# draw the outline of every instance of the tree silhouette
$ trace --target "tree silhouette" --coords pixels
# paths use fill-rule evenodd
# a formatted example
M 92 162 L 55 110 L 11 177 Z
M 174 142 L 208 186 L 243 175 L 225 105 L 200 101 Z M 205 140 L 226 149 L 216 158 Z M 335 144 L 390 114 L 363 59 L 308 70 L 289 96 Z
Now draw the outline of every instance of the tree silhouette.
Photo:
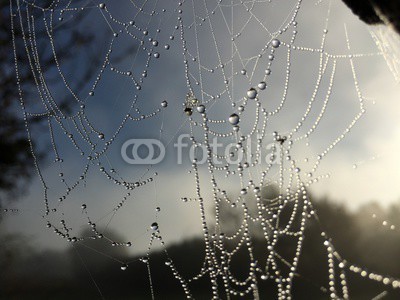
M 14 22 L 15 42 L 16 55 L 19 62 L 18 66 L 19 78 L 24 87 L 24 100 L 26 105 L 35 102 L 37 97 L 34 93 L 35 83 L 32 71 L 29 66 L 29 59 L 26 53 L 22 38 L 23 32 L 19 26 L 17 12 L 15 8 L 10 13 L 10 2 L 6 0 L 0 0 L 0 125 L 0 151 L 1 155 L 0 162 L 0 204 L 6 200 L 14 199 L 24 192 L 28 181 L 34 172 L 29 141 L 27 140 L 25 123 L 21 112 L 15 70 L 15 61 L 11 25 L 11 16 Z M 77 14 L 73 22 L 68 22 L 64 26 L 52 29 L 55 33 L 59 33 L 62 38 L 57 39 L 60 51 L 58 51 L 58 59 L 67 62 L 72 62 L 76 50 L 91 43 L 94 39 L 92 34 L 82 31 L 79 27 L 84 18 L 84 14 Z M 54 62 L 53 54 L 46 50 L 46 45 L 40 41 L 49 35 L 43 27 L 35 32 L 37 41 L 39 59 L 41 63 L 44 77 L 48 78 L 47 82 L 52 84 L 56 79 L 56 74 L 51 67 Z M 79 89 L 93 71 L 93 61 L 79 67 L 81 72 L 73 75 L 78 77 L 74 88 Z M 43 130 L 46 118 L 27 117 L 32 130 Z M 61 99 L 59 103 L 60 108 L 68 110 L 68 104 L 67 99 Z M 30 10 L 32 17 L 39 18 L 41 11 L 37 10 Z M 46 151 L 40 151 L 36 154 L 38 159 L 43 159 L 46 155 Z M 53 1 L 48 0 L 40 2 L 44 6 L 49 5 Z M 26 11 L 28 7 L 22 9 L 22 13 Z M 94 61 L 96 56 L 92 55 Z
M 48 251 L 40 253 L 32 251 L 14 251 L 18 249 L 29 249 L 29 245 L 23 240 L 15 238 L 4 240 L 8 245 L 0 252 L 2 275 L 0 279 L 0 299 L 26 299 L 37 298 L 66 299 L 66 295 L 71 298 L 100 299 L 99 293 L 94 281 L 106 299 L 151 299 L 150 286 L 147 265 L 140 260 L 143 255 L 130 255 L 126 246 L 111 246 L 109 242 L 103 239 L 86 239 L 82 242 L 73 243 L 69 249 L 62 251 Z M 382 219 L 394 225 L 399 222 L 396 216 L 400 211 L 400 204 L 394 204 L 387 209 L 373 202 L 355 211 L 348 210 L 346 206 L 327 198 L 317 199 L 311 196 L 314 209 L 321 219 L 308 222 L 299 266 L 294 282 L 293 299 L 329 299 L 328 280 L 327 253 L 321 235 L 321 228 L 328 233 L 343 258 L 355 264 L 365 267 L 370 271 L 400 278 L 400 265 L 398 259 L 400 248 L 400 237 L 396 231 L 382 225 Z M 148 258 L 151 271 L 151 277 L 156 298 L 169 299 L 183 299 L 184 295 L 181 285 L 173 276 L 170 269 L 165 263 L 171 258 L 182 276 L 189 278 L 198 273 L 202 266 L 205 253 L 204 241 L 200 238 L 195 238 L 167 247 L 168 257 L 164 250 L 152 251 Z M 350 299 L 371 299 L 386 290 L 385 299 L 400 299 L 399 291 L 346 271 L 350 292 Z M 230 271 L 238 278 L 246 277 L 248 262 L 248 255 L 243 247 L 231 261 Z M 211 298 L 209 281 L 206 277 L 189 283 L 194 299 L 207 299 Z M 275 285 L 269 280 L 260 280 L 259 285 L 261 299 L 273 299 L 276 294 Z M 260 258 L 259 262 L 262 267 L 265 263 L 265 244 L 262 237 L 254 236 L 252 240 L 255 256 Z M 289 256 L 292 248 L 289 240 L 282 239 L 276 249 L 282 257 Z M 106 236 L 112 240 L 124 241 L 123 237 L 109 230 Z M 128 268 L 122 272 L 120 260 L 129 262 Z M 88 230 L 80 234 L 88 238 L 94 234 Z M 374 219 L 371 215 L 371 211 L 380 213 Z

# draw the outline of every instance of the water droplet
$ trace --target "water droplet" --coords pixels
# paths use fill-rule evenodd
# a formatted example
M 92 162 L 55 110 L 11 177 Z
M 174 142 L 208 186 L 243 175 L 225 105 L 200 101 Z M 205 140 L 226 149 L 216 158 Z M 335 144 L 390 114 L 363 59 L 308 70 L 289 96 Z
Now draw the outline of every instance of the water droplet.
M 277 39 L 273 39 L 271 42 L 272 47 L 277 48 L 280 46 L 281 42 Z
M 247 73 L 248 72 L 244 69 L 242 69 L 241 72 L 242 75 L 246 75 Z
M 87 207 L 87 205 L 86 204 L 82 204 L 81 207 L 82 209 L 86 209 Z
M 157 52 L 156 52 L 152 55 L 156 58 L 159 58 L 160 56 L 161 55 Z
M 104 139 L 104 134 L 102 133 L 101 132 L 98 136 L 99 139 Z
M 184 110 L 185 114 L 189 116 L 191 116 L 193 112 L 192 108 L 188 107 L 187 106 Z
M 128 265 L 127 264 L 124 264 L 121 266 L 121 270 L 124 271 L 127 269 Z
M 204 113 L 205 111 L 205 106 L 204 105 L 201 105 L 197 106 L 197 111 L 200 113 Z
M 254 88 L 250 88 L 247 92 L 247 97 L 250 99 L 255 99 L 257 96 L 257 92 Z
M 161 106 L 163 107 L 167 107 L 168 106 L 168 102 L 164 100 L 164 101 L 161 102 Z
M 262 81 L 264 82 L 260 82 L 258 85 L 258 87 L 260 90 L 264 90 L 265 89 L 267 85 L 266 86 L 266 82 Z
M 233 125 L 237 125 L 239 123 L 240 119 L 238 115 L 236 114 L 232 114 L 229 118 L 229 122 Z
M 150 228 L 155 231 L 157 231 L 159 227 L 158 228 L 158 223 L 155 222 L 151 224 Z
M 105 7 L 105 3 L 100 3 L 99 6 L 100 9 L 104 9 Z

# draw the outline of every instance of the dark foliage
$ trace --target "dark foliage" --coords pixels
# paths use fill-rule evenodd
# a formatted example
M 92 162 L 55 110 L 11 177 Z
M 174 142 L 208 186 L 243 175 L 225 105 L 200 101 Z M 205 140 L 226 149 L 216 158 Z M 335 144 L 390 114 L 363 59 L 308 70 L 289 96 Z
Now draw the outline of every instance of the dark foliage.
M 68 251 L 36 253 L 29 251 L 15 251 L 19 249 L 27 249 L 27 242 L 20 238 L 4 243 L 4 251 L 0 253 L 0 264 L 3 276 L 0 277 L 0 299 L 101 299 L 100 291 L 104 299 L 151 299 L 149 278 L 146 264 L 140 261 L 140 256 L 129 256 L 126 247 L 114 247 L 102 240 L 92 240 L 74 244 Z M 383 219 L 399 227 L 400 223 L 397 217 L 400 212 L 400 205 L 393 205 L 386 210 L 374 203 L 367 205 L 356 212 L 351 212 L 343 206 L 326 199 L 312 201 L 321 221 L 311 221 L 306 229 L 306 236 L 297 273 L 295 277 L 293 292 L 294 299 L 329 299 L 329 294 L 325 289 L 328 285 L 327 252 L 320 233 L 321 229 L 328 233 L 336 248 L 345 259 L 357 265 L 366 267 L 369 271 L 400 278 L 400 264 L 398 258 L 400 247 L 400 238 L 397 231 L 390 230 L 382 225 Z M 156 299 L 184 299 L 185 295 L 179 281 L 174 278 L 170 269 L 165 263 L 171 258 L 180 274 L 185 278 L 190 278 L 198 274 L 204 262 L 205 248 L 204 241 L 200 238 L 196 238 L 168 247 L 168 256 L 164 251 L 152 252 L 149 258 L 152 283 Z M 347 271 L 351 299 L 371 299 L 386 290 L 385 299 L 400 299 L 399 291 Z M 249 257 L 243 246 L 232 261 L 230 269 L 236 278 L 243 279 L 247 277 Z M 190 283 L 189 285 L 195 299 L 211 299 L 211 287 L 206 274 L 202 279 Z M 254 253 L 260 266 L 265 265 L 266 247 L 265 241 L 259 237 L 254 237 L 252 242 L 254 247 Z M 275 284 L 269 280 L 264 281 L 260 279 L 259 284 L 261 299 L 275 299 L 276 295 Z M 282 258 L 291 258 L 294 241 L 283 239 L 278 245 L 277 251 Z M 126 271 L 120 271 L 121 264 L 114 259 L 130 263 Z M 371 217 L 371 211 L 381 211 L 380 217 L 375 219 Z M 110 232 L 109 236 L 118 240 L 124 239 Z M 285 272 L 285 265 L 280 268 Z M 90 235 L 89 231 L 82 235 Z
M 35 170 L 31 156 L 31 152 L 20 102 L 15 72 L 15 60 L 12 39 L 10 5 L 10 0 L 0 0 L 0 171 L 0 204 L 6 200 L 13 200 L 26 191 L 26 184 Z M 75 49 L 90 44 L 93 40 L 93 36 L 78 29 L 84 15 L 77 15 L 75 22 L 71 22 L 66 26 L 54 28 L 55 34 L 67 30 L 69 34 L 62 34 L 63 38 L 56 40 L 59 46 L 58 57 L 60 61 L 72 62 L 74 57 L 70 45 L 74 45 Z M 35 83 L 23 42 L 21 29 L 19 25 L 18 18 L 14 13 L 14 18 L 18 64 L 20 81 L 23 85 L 25 106 L 28 107 L 37 100 L 38 96 L 34 93 Z M 55 62 L 52 53 L 46 50 L 47 45 L 40 41 L 48 37 L 45 28 L 37 30 L 36 35 L 40 60 L 44 74 L 50 84 L 55 80 L 57 75 L 50 67 Z M 93 71 L 93 64 L 88 63 L 79 74 L 75 88 L 79 89 Z M 32 131 L 43 130 L 48 118 L 40 118 L 28 117 L 28 121 Z M 60 108 L 68 111 L 68 104 L 67 99 L 61 99 L 59 103 Z M 39 151 L 35 153 L 39 160 L 47 156 L 45 151 Z M 31 10 L 32 17 L 39 18 L 41 12 L 37 10 Z M 46 1 L 42 1 L 42 5 L 46 6 Z M 51 4 L 52 0 L 47 0 Z

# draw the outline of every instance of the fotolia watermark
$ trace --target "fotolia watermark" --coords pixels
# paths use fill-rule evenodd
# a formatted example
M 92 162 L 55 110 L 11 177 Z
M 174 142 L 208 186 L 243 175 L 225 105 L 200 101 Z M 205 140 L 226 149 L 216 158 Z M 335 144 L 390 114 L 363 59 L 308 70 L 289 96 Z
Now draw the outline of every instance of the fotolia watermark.
M 279 160 L 281 147 L 276 143 L 272 143 L 262 146 L 258 138 L 256 143 L 249 139 L 242 142 L 234 142 L 226 144 L 218 142 L 218 138 L 214 137 L 207 146 L 203 143 L 194 143 L 189 134 L 183 134 L 178 136 L 173 146 L 176 151 L 176 164 L 183 164 L 184 159 L 189 159 L 191 162 L 196 161 L 197 164 L 203 164 L 210 160 L 215 165 L 237 164 L 255 161 L 262 163 L 279 164 Z M 154 139 L 129 139 L 121 146 L 121 156 L 126 163 L 134 165 L 152 165 L 157 164 L 163 161 L 166 155 L 166 147 L 160 140 Z M 253 149 L 257 150 L 253 153 Z
M 165 147 L 161 141 L 154 139 L 129 139 L 122 145 L 121 150 L 121 155 L 124 161 L 129 164 L 136 165 L 140 165 L 157 164 L 161 162 L 164 158 L 166 153 Z M 143 148 L 147 149 L 147 153 L 139 152 L 139 148 Z M 131 148 L 130 152 L 128 152 L 128 148 Z M 158 150 L 156 154 L 156 149 Z

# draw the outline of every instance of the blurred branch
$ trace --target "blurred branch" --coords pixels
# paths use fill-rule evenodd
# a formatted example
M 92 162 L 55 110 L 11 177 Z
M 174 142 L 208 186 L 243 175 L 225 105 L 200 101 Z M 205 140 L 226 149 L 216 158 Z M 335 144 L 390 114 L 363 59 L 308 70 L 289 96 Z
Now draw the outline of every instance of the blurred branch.
M 354 14 L 358 15 L 361 20 L 368 24 L 385 24 L 391 26 L 400 34 L 400 2 L 396 0 L 343 0 L 344 3 L 352 10 Z

